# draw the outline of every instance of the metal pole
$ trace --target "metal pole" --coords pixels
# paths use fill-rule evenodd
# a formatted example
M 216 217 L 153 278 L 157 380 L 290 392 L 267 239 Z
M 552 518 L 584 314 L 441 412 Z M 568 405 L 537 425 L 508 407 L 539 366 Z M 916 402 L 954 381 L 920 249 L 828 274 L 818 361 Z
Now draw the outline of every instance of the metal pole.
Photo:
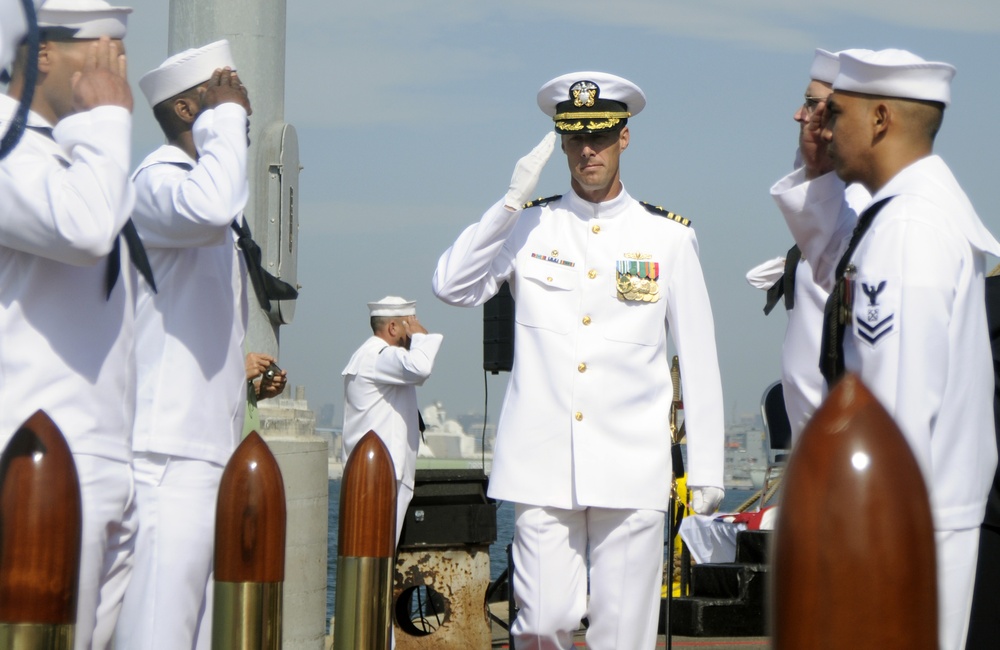
M 249 162 L 250 198 L 245 212 L 255 239 L 264 252 L 265 268 L 295 285 L 294 277 L 273 265 L 268 262 L 276 257 L 279 248 L 278 235 L 274 227 L 274 199 L 269 211 L 268 180 L 273 167 L 279 163 L 267 145 L 270 134 L 284 122 L 286 0 L 170 0 L 168 55 L 224 38 L 228 39 L 241 79 L 249 90 L 253 111 L 250 121 L 251 148 Z M 250 290 L 248 297 L 251 305 L 246 342 L 247 350 L 278 355 L 278 324 L 258 307 L 255 295 Z M 297 185 L 298 162 L 296 145 L 295 161 L 288 161 L 295 169 L 295 180 Z M 286 266 L 294 267 L 294 258 Z

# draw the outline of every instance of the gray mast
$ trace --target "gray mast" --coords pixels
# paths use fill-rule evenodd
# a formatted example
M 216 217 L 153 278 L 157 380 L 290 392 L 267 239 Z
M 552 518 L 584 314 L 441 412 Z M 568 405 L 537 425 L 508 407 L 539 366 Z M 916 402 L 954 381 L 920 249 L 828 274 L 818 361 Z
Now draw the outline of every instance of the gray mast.
M 297 138 L 293 126 L 284 123 L 284 93 L 286 0 L 170 0 L 168 55 L 224 38 L 229 40 L 240 77 L 249 90 L 253 111 L 250 121 L 250 197 L 245 213 L 256 240 L 262 249 L 264 266 L 268 271 L 295 286 L 297 273 L 297 198 L 299 165 Z M 251 307 L 246 346 L 247 351 L 265 352 L 277 356 L 279 324 L 290 323 L 294 314 L 295 301 L 273 302 L 270 313 Z M 252 307 L 259 307 L 251 290 L 250 301 Z

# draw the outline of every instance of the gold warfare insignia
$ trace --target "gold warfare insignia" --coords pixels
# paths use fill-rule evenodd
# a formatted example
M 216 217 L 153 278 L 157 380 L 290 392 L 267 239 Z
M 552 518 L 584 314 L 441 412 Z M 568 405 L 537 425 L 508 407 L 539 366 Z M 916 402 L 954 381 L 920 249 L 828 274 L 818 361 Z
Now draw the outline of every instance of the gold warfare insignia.
M 659 273 L 659 262 L 641 261 L 651 257 L 651 255 L 636 252 L 623 255 L 628 259 L 620 260 L 616 263 L 616 283 L 618 300 L 655 303 L 660 299 L 660 290 L 658 285 Z
M 570 95 L 574 105 L 579 108 L 582 107 L 593 107 L 599 96 L 599 88 L 594 82 L 588 81 L 579 81 L 570 86 Z

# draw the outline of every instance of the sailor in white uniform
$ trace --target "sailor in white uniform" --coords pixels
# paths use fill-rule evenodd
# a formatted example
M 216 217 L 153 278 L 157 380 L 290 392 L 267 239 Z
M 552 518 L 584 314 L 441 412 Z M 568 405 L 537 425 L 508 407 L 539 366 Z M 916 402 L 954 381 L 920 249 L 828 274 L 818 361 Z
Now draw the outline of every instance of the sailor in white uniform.
M 135 401 L 135 369 L 132 349 L 135 275 L 125 246 L 115 246 L 135 201 L 129 178 L 132 94 L 128 86 L 122 42 L 130 8 L 112 7 L 101 0 L 50 0 L 37 16 L 42 33 L 38 77 L 26 129 L 18 145 L 0 163 L 0 375 L 0 449 L 5 446 L 20 424 L 40 408 L 58 425 L 72 450 L 81 488 L 83 522 L 75 648 L 105 648 L 109 644 L 130 572 L 135 525 L 130 440 Z M 7 132 L 23 91 L 27 49 L 22 47 L 11 69 L 10 96 L 0 96 L 0 131 Z M 80 75 L 74 89 L 69 80 L 76 73 Z
M 243 345 L 247 321 L 246 268 L 233 226 L 248 200 L 247 164 L 249 99 L 237 76 L 227 41 L 220 41 L 173 55 L 139 82 L 169 142 L 150 154 L 135 171 L 136 206 L 133 218 L 146 245 L 156 277 L 158 292 L 141 283 L 136 318 L 137 337 L 138 401 L 133 442 L 140 529 L 136 544 L 136 572 L 126 596 L 117 636 L 120 647 L 149 649 L 208 648 L 211 642 L 211 582 L 217 490 L 224 467 L 241 437 L 246 399 L 246 384 Z
M 786 256 L 769 260 L 751 269 L 746 276 L 747 282 L 756 288 L 767 290 L 766 315 L 782 297 L 787 313 L 787 322 L 781 357 L 781 381 L 784 400 L 794 442 L 823 399 L 825 382 L 818 368 L 823 313 L 829 293 L 814 282 L 812 268 L 796 245 Z M 814 110 L 832 93 L 834 81 L 839 70 L 839 55 L 817 47 L 810 70 L 810 80 L 805 91 L 803 103 L 795 111 L 793 118 L 799 125 L 799 146 L 795 154 L 796 168 L 801 165 L 803 145 L 808 148 L 806 125 Z M 868 193 L 860 184 L 853 184 L 846 189 L 848 203 L 859 210 L 871 200 Z M 825 158 L 819 162 L 826 167 L 824 171 L 832 171 L 831 163 Z
M 696 513 L 713 513 L 723 495 L 723 405 L 712 314 L 698 256 L 698 242 L 687 218 L 632 199 L 620 181 L 619 158 L 631 139 L 626 120 L 642 111 L 646 97 L 634 83 L 600 71 L 566 74 L 545 84 L 538 93 L 538 106 L 555 121 L 555 130 L 517 164 L 509 190 L 441 256 L 433 280 L 434 291 L 443 301 L 460 306 L 480 306 L 508 281 L 516 306 L 514 365 L 499 423 L 489 495 L 515 503 L 514 590 L 520 610 L 512 629 L 517 648 L 571 648 L 573 633 L 588 615 L 587 646 L 598 650 L 654 647 L 662 578 L 664 513 L 668 507 L 671 478 L 669 415 L 672 393 L 667 346 L 668 334 L 676 345 L 684 378 L 689 481 Z M 566 194 L 525 205 L 559 134 L 570 170 L 572 187 Z
M 394 466 L 397 483 L 396 543 L 398 543 L 408 505 L 413 495 L 416 457 L 420 441 L 419 416 L 416 391 L 430 376 L 435 359 L 443 340 L 442 334 L 429 333 L 416 317 L 415 302 L 394 296 L 387 296 L 379 301 L 368 303 L 372 334 L 354 353 L 344 369 L 344 415 L 342 459 L 345 463 L 351 452 L 369 430 L 376 432 L 389 450 Z
M 809 163 L 777 183 L 771 190 L 802 252 L 813 262 L 818 283 L 833 290 L 831 319 L 842 309 L 847 318 L 825 324 L 822 362 L 827 381 L 834 381 L 845 370 L 857 373 L 896 419 L 921 468 L 929 491 L 936 534 L 940 648 L 963 648 L 973 585 L 979 529 L 997 460 L 992 407 L 993 373 L 984 297 L 985 253 L 1000 255 L 1000 245 L 986 229 L 943 159 L 933 154 L 933 141 L 950 98 L 950 85 L 955 69 L 946 63 L 929 62 L 901 49 L 854 55 L 842 52 L 833 93 L 814 118 L 826 121 L 820 135 L 836 171 L 811 178 Z M 860 217 L 844 200 L 845 183 L 859 182 L 874 195 Z

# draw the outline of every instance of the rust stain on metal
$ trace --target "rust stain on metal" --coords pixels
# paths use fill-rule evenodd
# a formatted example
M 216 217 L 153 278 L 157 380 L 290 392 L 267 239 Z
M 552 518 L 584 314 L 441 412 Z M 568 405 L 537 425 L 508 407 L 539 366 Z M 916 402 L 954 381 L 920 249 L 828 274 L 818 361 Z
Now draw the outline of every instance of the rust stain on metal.
M 489 581 L 489 563 L 488 548 L 484 546 L 459 549 L 435 549 L 411 552 L 401 551 L 397 560 L 393 594 L 396 601 L 406 589 L 422 586 L 439 594 L 444 602 L 439 627 L 429 634 L 418 636 L 408 633 L 395 622 L 396 650 L 464 650 L 489 647 L 491 640 L 488 615 L 486 609 L 485 594 Z

